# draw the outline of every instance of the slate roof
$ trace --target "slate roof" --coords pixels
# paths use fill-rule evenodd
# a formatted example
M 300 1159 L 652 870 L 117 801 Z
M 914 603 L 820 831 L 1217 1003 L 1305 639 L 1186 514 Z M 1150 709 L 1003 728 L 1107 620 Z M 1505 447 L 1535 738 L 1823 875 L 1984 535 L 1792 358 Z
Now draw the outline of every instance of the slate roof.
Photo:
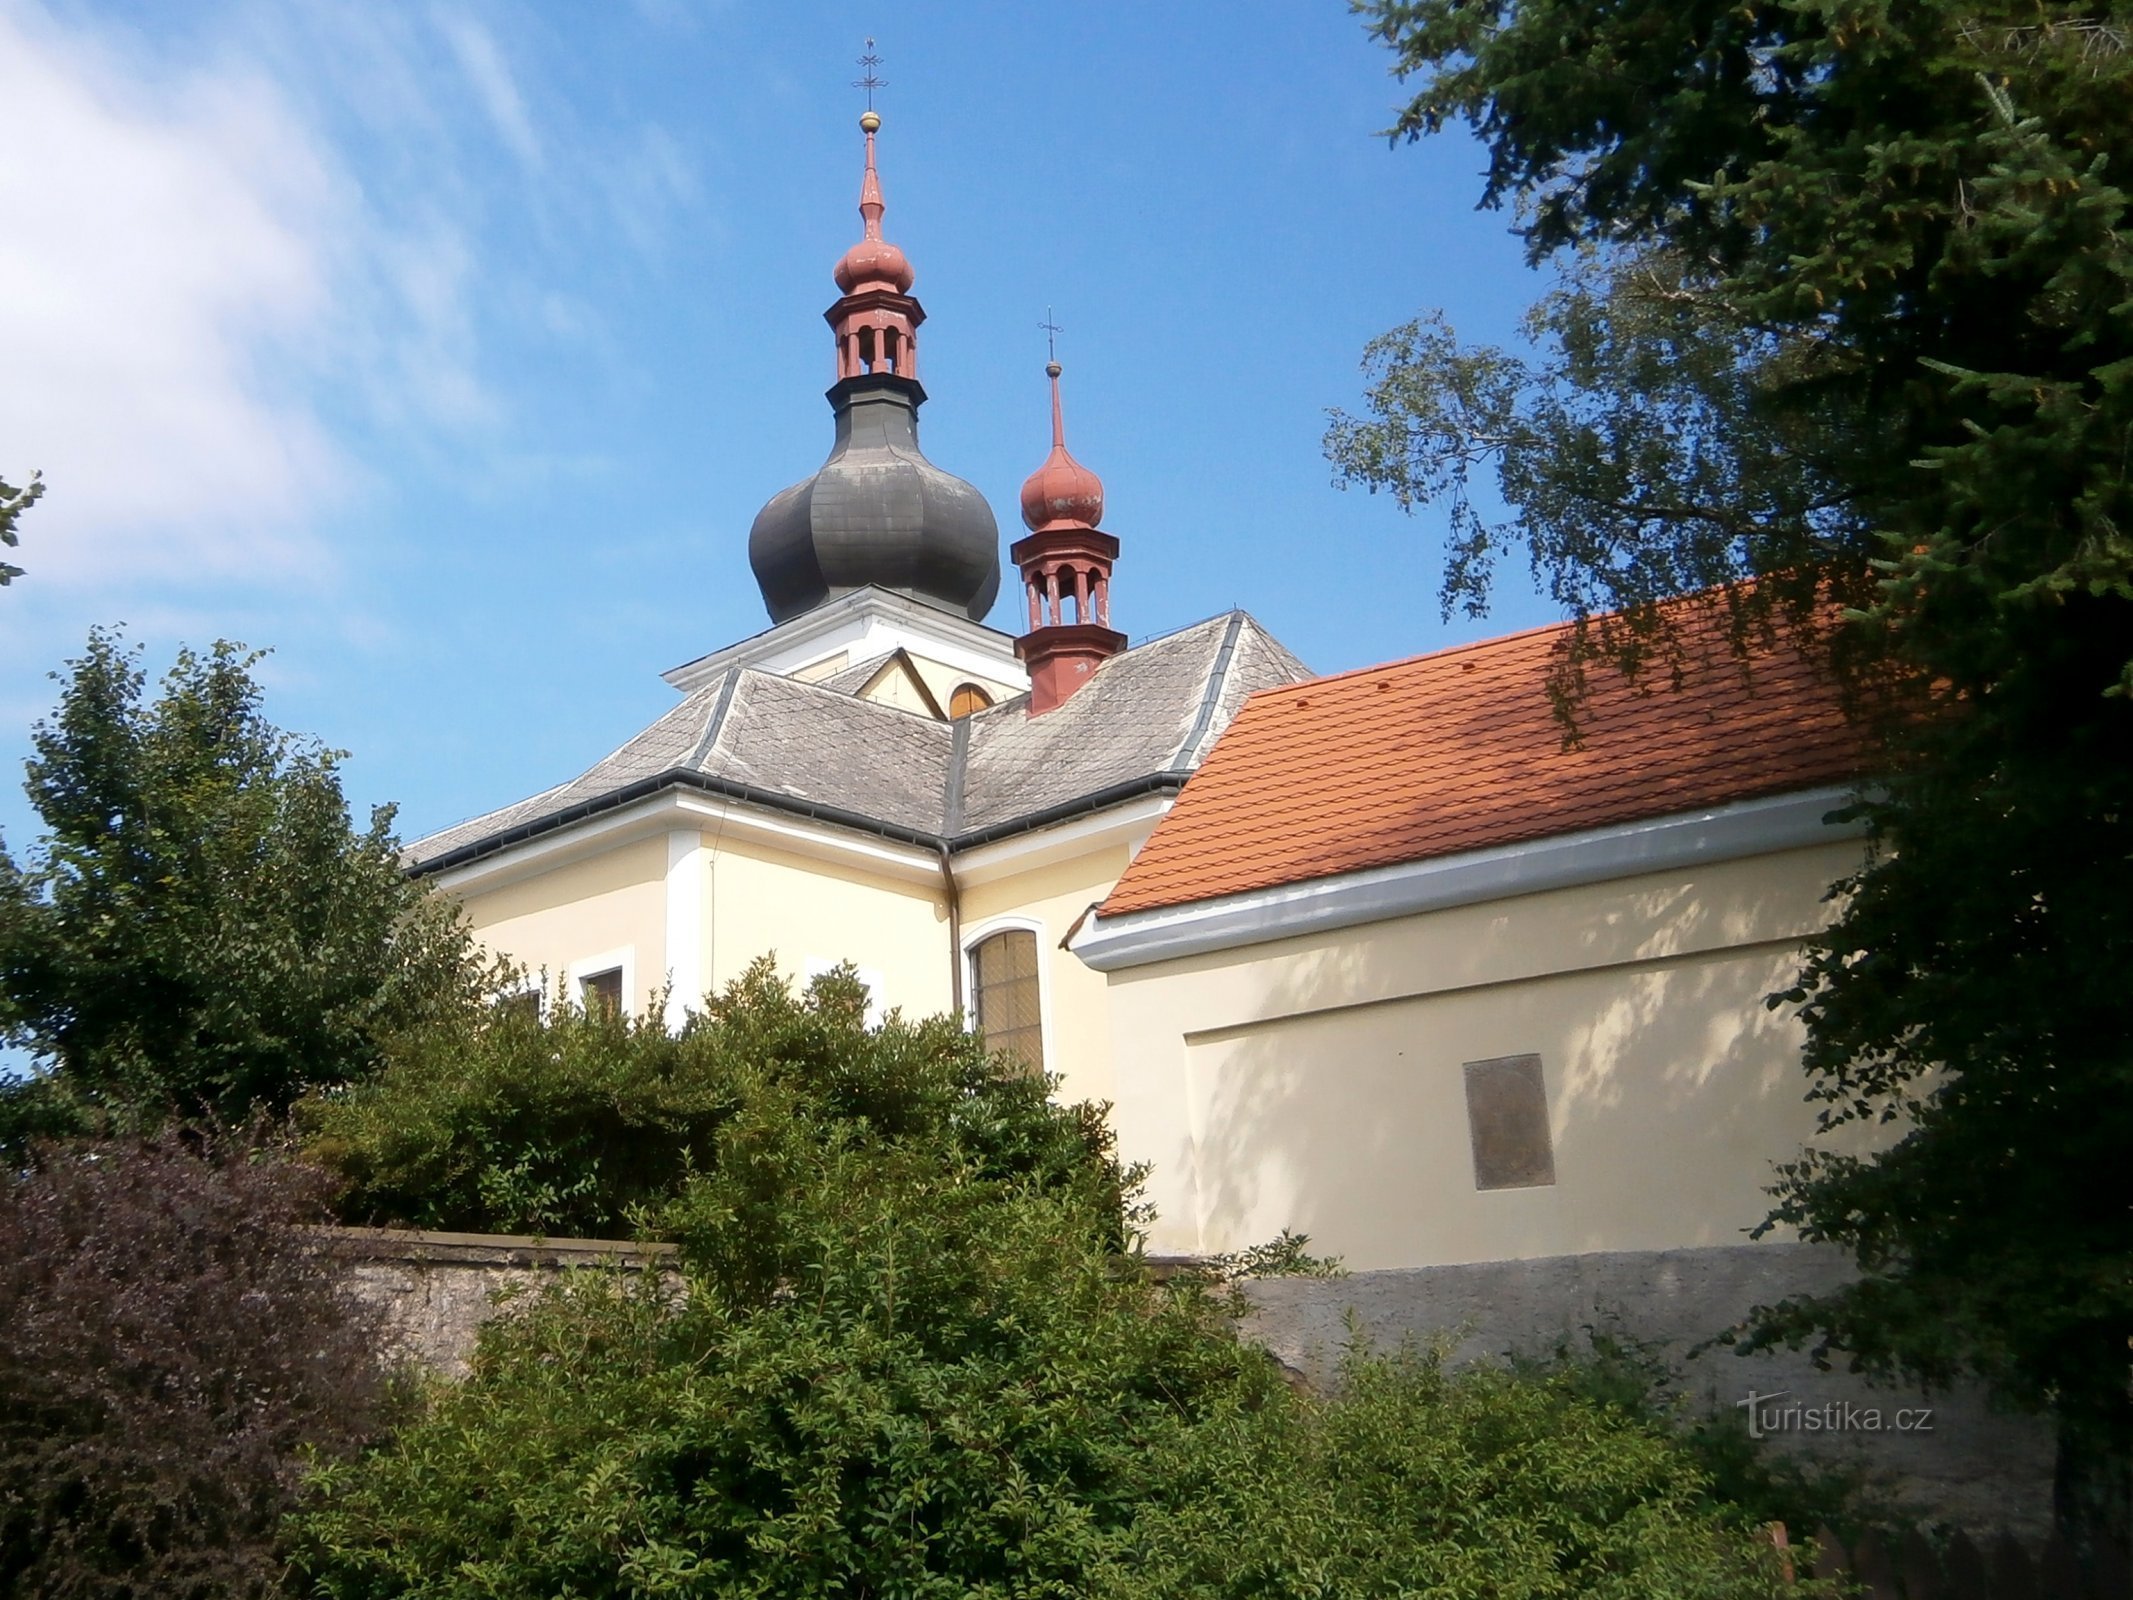
M 1635 683 L 1604 666 L 1588 669 L 1589 695 L 1577 712 L 1581 741 L 1569 749 L 1547 693 L 1549 675 L 1572 631 L 1564 624 L 1258 693 L 1237 715 L 1100 909 L 1106 918 L 1844 782 L 1861 772 L 1865 745 L 1846 717 L 1836 685 L 1788 644 L 1751 646 L 1746 675 L 1730 650 L 1721 607 L 1689 606 L 1682 613 L 1687 657 L 1677 689 L 1662 669 Z
M 468 861 L 669 787 L 689 787 L 914 842 L 967 847 L 1136 793 L 1180 786 L 1253 690 L 1306 677 L 1307 670 L 1245 613 L 1233 612 L 1140 645 L 1104 663 L 1063 707 L 1029 718 L 1025 694 L 952 724 L 855 696 L 879 660 L 811 684 L 750 668 L 735 668 L 697 690 L 637 736 L 571 782 L 419 840 L 406 851 L 411 867 L 431 871 Z

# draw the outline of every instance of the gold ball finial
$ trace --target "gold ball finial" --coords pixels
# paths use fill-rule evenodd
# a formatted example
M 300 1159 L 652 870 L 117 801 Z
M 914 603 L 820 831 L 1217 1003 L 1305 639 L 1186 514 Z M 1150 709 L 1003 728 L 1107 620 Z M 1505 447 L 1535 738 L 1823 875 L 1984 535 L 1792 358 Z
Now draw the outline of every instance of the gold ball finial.
M 878 130 L 881 120 L 878 114 L 870 109 L 862 113 L 860 124 L 862 130 L 870 134 Z
M 1060 364 L 1055 360 L 1047 363 L 1045 370 L 1048 377 L 1055 378 L 1059 377 L 1063 370 Z

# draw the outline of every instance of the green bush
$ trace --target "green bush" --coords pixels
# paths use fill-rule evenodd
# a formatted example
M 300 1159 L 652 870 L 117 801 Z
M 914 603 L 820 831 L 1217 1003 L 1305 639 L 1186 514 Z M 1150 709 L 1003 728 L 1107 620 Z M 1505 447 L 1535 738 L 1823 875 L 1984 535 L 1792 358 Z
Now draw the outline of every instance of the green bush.
M 316 1503 L 294 1524 L 298 1569 L 315 1593 L 334 1597 L 687 1596 L 1311 1596 L 1428 1593 L 1512 1599 L 1581 1595 L 1731 1599 L 1779 1594 L 1771 1554 L 1713 1504 L 1697 1468 L 1666 1433 L 1587 1398 L 1569 1381 L 1487 1372 L 1453 1378 L 1413 1355 L 1351 1362 L 1341 1397 L 1326 1403 L 1293 1393 L 1269 1356 L 1235 1338 L 1235 1301 L 1203 1278 L 1159 1284 L 1119 1250 L 1132 1189 L 1083 1114 L 1051 1107 L 1031 1080 L 1003 1076 L 951 1028 L 861 1027 L 856 989 L 832 983 L 797 1001 L 762 973 L 723 998 L 697 1046 L 729 1087 L 671 1198 L 640 1215 L 681 1246 L 675 1274 L 588 1273 L 566 1280 L 485 1329 L 467 1381 L 436 1392 L 429 1413 L 365 1459 L 322 1469 Z
M 851 1137 L 875 1147 L 949 1151 L 995 1173 L 1069 1174 L 1109 1148 L 1100 1110 L 1051 1107 L 1043 1082 L 1002 1069 L 975 1038 L 946 1018 L 911 1025 L 893 1014 L 878 1030 L 864 1026 L 865 992 L 846 968 L 816 979 L 804 995 L 793 994 L 766 957 L 670 1035 L 656 1014 L 636 1021 L 558 1003 L 545 1021 L 522 1008 L 499 1008 L 473 1033 L 443 1029 L 405 1040 L 379 1077 L 313 1098 L 297 1108 L 309 1155 L 348 1182 L 342 1213 L 351 1221 L 438 1229 L 599 1236 L 631 1231 L 640 1212 L 676 1197 L 693 1175 L 727 1166 L 749 1169 L 763 1125 L 790 1122 L 813 1137 Z

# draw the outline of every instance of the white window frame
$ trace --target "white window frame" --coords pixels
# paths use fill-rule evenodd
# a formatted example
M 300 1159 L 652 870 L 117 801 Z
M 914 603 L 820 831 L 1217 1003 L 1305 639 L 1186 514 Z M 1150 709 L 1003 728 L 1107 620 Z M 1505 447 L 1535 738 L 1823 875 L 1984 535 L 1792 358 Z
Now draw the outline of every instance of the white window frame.
M 626 1018 L 634 1015 L 636 1008 L 634 1002 L 638 992 L 636 952 L 634 945 L 603 952 L 571 962 L 566 969 L 569 998 L 582 1008 L 584 1004 L 583 984 L 585 979 L 602 972 L 619 968 L 622 976 L 621 1015 Z
M 549 1019 L 551 1008 L 545 969 L 541 973 L 527 973 L 516 985 L 499 990 L 496 997 L 500 1005 L 530 994 L 535 998 L 537 1005 L 537 1014 L 544 1023 Z
M 975 948 L 991 936 L 1006 931 L 1029 931 L 1035 935 L 1039 994 L 1040 1041 L 1043 1048 L 1046 1076 L 1055 1076 L 1060 1070 L 1055 1048 L 1057 1040 L 1053 1019 L 1048 934 L 1044 920 L 1023 915 L 1011 914 L 989 918 L 963 929 L 961 953 L 964 997 L 963 1020 L 966 1032 L 977 1032 Z

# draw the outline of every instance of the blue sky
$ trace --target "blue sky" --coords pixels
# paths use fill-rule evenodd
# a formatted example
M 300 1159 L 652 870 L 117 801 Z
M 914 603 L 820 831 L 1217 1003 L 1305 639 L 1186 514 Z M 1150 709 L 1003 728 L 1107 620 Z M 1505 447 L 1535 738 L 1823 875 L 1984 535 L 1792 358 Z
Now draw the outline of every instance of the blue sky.
M 748 524 L 768 496 L 818 467 L 830 441 L 829 267 L 858 233 L 857 53 L 879 39 L 886 234 L 909 252 L 928 313 L 923 440 L 931 460 L 982 488 L 1012 539 L 1017 488 L 1048 448 L 1042 315 L 1062 323 L 1070 445 L 1108 484 L 1106 525 L 1122 539 L 1114 618 L 1136 638 L 1243 605 L 1318 670 L 1341 670 L 1547 619 L 1553 611 L 1520 588 L 1483 623 L 1437 618 L 1440 522 L 1332 485 L 1320 444 L 1327 407 L 1355 403 L 1365 340 L 1436 307 L 1468 337 L 1505 341 L 1541 289 L 1499 213 L 1476 212 L 1482 151 L 1460 134 L 1393 151 L 1378 135 L 1400 97 L 1385 53 L 1336 0 L 1178 5 L 559 3 L 0 3 L 0 474 L 44 470 L 51 492 L 23 523 L 25 578 L 0 599 L 0 829 L 18 849 L 35 833 L 15 777 L 56 668 L 96 623 L 125 622 L 159 668 L 178 641 L 268 645 L 269 715 L 352 753 L 346 784 L 358 808 L 392 799 L 408 838 L 571 777 L 672 703 L 658 672 L 766 625 L 744 556 Z M 1014 628 L 1012 583 L 994 624 Z

